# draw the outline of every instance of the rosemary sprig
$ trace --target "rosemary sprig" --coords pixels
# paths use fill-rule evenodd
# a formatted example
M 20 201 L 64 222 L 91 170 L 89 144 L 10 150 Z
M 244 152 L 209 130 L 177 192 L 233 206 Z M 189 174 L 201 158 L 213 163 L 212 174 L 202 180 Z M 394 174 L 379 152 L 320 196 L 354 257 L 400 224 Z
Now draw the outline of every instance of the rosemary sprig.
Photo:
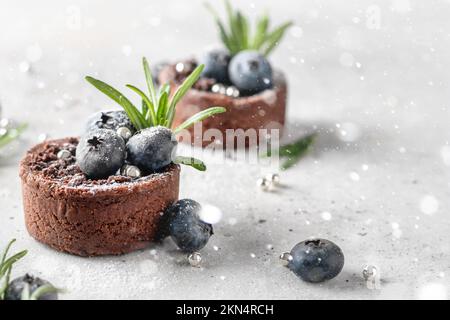
M 5 146 L 19 137 L 26 128 L 28 124 L 20 124 L 18 127 L 10 129 L 5 129 L 6 131 L 1 134 L 0 135 L 0 148 L 4 147 Z
M 227 25 L 220 19 L 219 15 L 212 7 L 209 3 L 205 3 L 205 7 L 210 11 L 214 18 L 218 28 L 220 37 L 224 45 L 229 51 L 233 55 L 243 50 L 251 49 L 252 50 L 257 50 L 266 56 L 270 54 L 274 48 L 278 45 L 284 35 L 285 31 L 292 25 L 291 21 L 282 24 L 271 31 L 269 31 L 270 20 L 266 13 L 257 19 L 254 34 L 252 34 L 248 17 L 244 15 L 238 10 L 233 10 L 229 0 L 224 0 L 227 14 Z
M 279 156 L 287 159 L 281 164 L 281 170 L 285 170 L 291 167 L 297 163 L 311 148 L 315 140 L 317 133 L 313 133 L 303 137 L 292 143 L 279 147 L 278 152 Z M 262 156 L 269 157 L 272 155 L 271 150 Z
M 168 83 L 161 86 L 157 93 L 150 68 L 145 56 L 142 61 L 147 87 L 149 93 L 147 94 L 142 90 L 131 84 L 125 85 L 140 97 L 142 104 L 140 110 L 127 98 L 121 92 L 104 82 L 89 76 L 85 79 L 103 93 L 119 104 L 124 109 L 133 125 L 139 130 L 155 126 L 163 126 L 171 128 L 173 123 L 177 104 L 195 83 L 199 78 L 205 65 L 200 65 L 189 75 L 177 89 L 171 98 L 170 91 L 170 86 Z M 227 110 L 223 107 L 214 106 L 204 110 L 194 115 L 173 130 L 174 134 L 190 127 L 196 123 L 216 114 L 222 113 Z M 200 160 L 194 159 L 196 161 L 181 161 L 182 164 L 190 165 L 199 170 L 203 171 L 207 168 Z
M 11 247 L 16 240 L 17 239 L 12 239 L 7 245 L 1 257 L 0 264 L 0 300 L 5 300 L 5 295 L 9 285 L 12 268 L 14 264 L 25 256 L 28 252 L 26 249 L 17 253 L 8 258 L 8 253 Z M 26 283 L 21 296 L 21 300 L 37 300 L 44 295 L 49 293 L 56 292 L 60 292 L 63 291 L 49 284 L 40 287 L 31 293 L 28 283 Z
M 12 245 L 17 239 L 12 239 L 8 244 L 5 249 L 1 257 L 0 266 L 0 300 L 4 300 L 6 291 L 8 287 L 12 268 L 13 264 L 22 258 L 27 254 L 27 250 L 20 251 L 20 252 L 8 258 L 7 259 L 8 253 Z
M 194 84 L 198 79 L 205 65 L 198 66 L 184 81 L 170 99 L 170 88 L 168 84 L 163 85 L 157 94 L 149 65 L 145 57 L 143 59 L 143 64 L 145 76 L 149 92 L 149 96 L 134 85 L 128 84 L 126 86 L 139 95 L 142 101 L 142 106 L 141 110 L 134 106 L 128 98 L 116 89 L 102 81 L 89 76 L 85 79 L 99 90 L 119 104 L 124 109 L 134 126 L 139 130 L 154 126 L 164 126 L 169 128 L 172 126 L 177 104 Z M 176 133 L 191 126 L 197 122 L 215 114 L 226 112 L 226 109 L 222 107 L 212 107 L 202 111 L 202 116 L 192 116 L 190 120 L 183 124 L 183 128 L 175 128 L 174 131 Z

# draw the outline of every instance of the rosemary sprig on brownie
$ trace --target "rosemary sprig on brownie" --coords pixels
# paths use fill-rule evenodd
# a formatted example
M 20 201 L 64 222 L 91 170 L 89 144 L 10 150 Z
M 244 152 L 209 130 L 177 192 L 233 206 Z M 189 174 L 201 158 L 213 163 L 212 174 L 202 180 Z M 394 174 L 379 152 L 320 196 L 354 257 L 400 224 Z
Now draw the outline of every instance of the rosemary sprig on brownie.
M 293 24 L 290 20 L 270 30 L 270 20 L 267 14 L 257 19 L 253 32 L 249 20 L 241 11 L 233 9 L 229 1 L 225 0 L 227 16 L 226 22 L 222 21 L 217 12 L 208 3 L 204 4 L 212 14 L 218 27 L 220 38 L 224 47 L 207 51 L 200 59 L 200 63 L 206 64 L 201 77 L 215 80 L 217 85 L 211 87 L 211 91 L 221 94 L 226 94 L 235 98 L 252 95 L 273 87 L 272 66 L 266 58 L 280 42 L 288 28 Z M 224 89 L 231 84 L 228 90 Z
M 224 107 L 211 107 L 194 115 L 172 130 L 172 126 L 177 104 L 198 79 L 203 70 L 204 66 L 200 65 L 189 75 L 171 97 L 169 84 L 162 84 L 157 92 L 148 62 L 143 57 L 143 65 L 148 94 L 134 85 L 129 84 L 125 85 L 138 95 L 141 101 L 141 107 L 137 108 L 125 95 L 103 81 L 87 76 L 86 80 L 103 93 L 119 104 L 124 111 L 108 111 L 95 114 L 89 119 L 86 130 L 77 147 L 76 154 L 77 163 L 81 169 L 89 178 L 96 179 L 106 178 L 117 173 L 136 178 L 142 175 L 160 171 L 172 162 L 188 165 L 202 171 L 206 170 L 204 163 L 198 159 L 175 156 L 177 142 L 175 135 L 190 126 L 211 116 L 226 111 Z

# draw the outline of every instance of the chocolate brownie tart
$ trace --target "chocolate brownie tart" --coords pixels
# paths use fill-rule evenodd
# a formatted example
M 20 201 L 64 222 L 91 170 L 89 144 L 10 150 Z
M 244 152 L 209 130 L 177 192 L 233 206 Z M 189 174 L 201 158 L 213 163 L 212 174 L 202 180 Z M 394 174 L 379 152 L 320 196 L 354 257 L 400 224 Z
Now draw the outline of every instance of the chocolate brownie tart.
M 211 106 L 224 106 L 228 112 L 210 118 L 202 123 L 201 131 L 196 128 L 190 128 L 190 135 L 183 136 L 180 140 L 196 145 L 220 147 L 221 144 L 225 149 L 254 146 L 264 143 L 268 136 L 274 137 L 275 129 L 280 137 L 285 123 L 287 84 L 284 74 L 274 68 L 267 57 L 280 42 L 286 30 L 293 24 L 288 21 L 271 29 L 269 16 L 265 15 L 257 18 L 254 28 L 250 26 L 250 19 L 238 9 L 233 9 L 229 1 L 225 1 L 227 19 L 222 20 L 217 10 L 207 3 L 206 7 L 211 12 L 217 27 L 219 39 L 222 43 L 221 47 L 209 49 L 196 59 L 186 60 L 179 60 L 176 64 L 158 68 L 158 80 L 162 83 L 171 82 L 171 92 L 174 96 L 181 83 L 197 64 L 205 65 L 200 78 L 193 87 L 180 102 L 179 110 L 174 120 L 174 125 L 178 125 L 188 119 L 195 113 Z M 205 131 L 209 129 L 216 129 L 211 131 L 205 136 Z
M 82 256 L 113 255 L 121 254 L 144 248 L 150 242 L 167 234 L 166 210 L 178 200 L 180 164 L 188 165 L 200 171 L 206 170 L 205 164 L 198 159 L 176 155 L 177 143 L 175 135 L 199 121 L 226 110 L 221 107 L 210 108 L 172 130 L 171 127 L 178 100 L 184 95 L 180 94 L 175 98 L 169 99 L 169 85 L 157 93 L 148 62 L 143 58 L 143 66 L 149 92 L 148 96 L 135 86 L 127 85 L 139 94 L 143 102 L 142 109 L 138 109 L 119 91 L 102 81 L 89 76 L 85 79 L 100 91 L 119 104 L 124 109 L 98 112 L 89 117 L 80 138 L 67 138 L 43 142 L 29 150 L 20 165 L 26 227 L 34 238 L 58 250 Z M 200 65 L 181 86 L 185 92 L 196 82 L 204 66 Z M 176 218 L 172 212 L 171 217 Z
M 30 234 L 37 240 L 44 243 L 57 250 L 83 256 L 114 255 L 121 254 L 144 248 L 156 237 L 164 210 L 178 199 L 180 166 L 172 163 L 159 172 L 136 179 L 120 175 L 113 175 L 106 179 L 89 180 L 75 163 L 75 150 L 78 143 L 77 137 L 42 142 L 29 150 L 20 165 L 20 176 L 22 181 L 23 199 L 26 226 Z M 60 150 L 68 150 L 71 155 L 64 159 L 58 159 L 57 155 Z
M 175 116 L 173 125 L 176 127 L 195 114 L 212 106 L 222 106 L 226 108 L 227 112 L 210 117 L 202 122 L 202 133 L 209 129 L 219 129 L 225 139 L 226 129 L 232 129 L 236 130 L 241 129 L 245 130 L 250 129 L 267 129 L 269 134 L 271 130 L 275 129 L 280 130 L 280 136 L 281 136 L 285 121 L 287 93 L 287 84 L 283 73 L 278 71 L 274 73 L 274 83 L 273 87 L 253 95 L 234 97 L 219 93 L 211 92 L 211 88 L 216 83 L 215 79 L 201 78 L 186 94 L 178 104 L 179 108 Z M 165 66 L 161 71 L 158 78 L 160 83 L 171 83 L 171 93 L 175 92 L 185 77 L 184 73 L 176 71 L 176 64 Z M 194 134 L 194 127 L 189 128 L 192 145 L 197 141 L 201 141 L 201 144 L 204 148 L 213 142 L 204 140 L 199 137 L 200 132 Z M 191 61 L 187 61 L 182 64 L 189 67 L 196 64 Z M 219 143 L 226 147 L 226 141 L 216 139 L 215 143 Z M 247 140 L 245 146 L 250 146 L 250 142 Z M 191 72 L 190 67 L 188 72 Z

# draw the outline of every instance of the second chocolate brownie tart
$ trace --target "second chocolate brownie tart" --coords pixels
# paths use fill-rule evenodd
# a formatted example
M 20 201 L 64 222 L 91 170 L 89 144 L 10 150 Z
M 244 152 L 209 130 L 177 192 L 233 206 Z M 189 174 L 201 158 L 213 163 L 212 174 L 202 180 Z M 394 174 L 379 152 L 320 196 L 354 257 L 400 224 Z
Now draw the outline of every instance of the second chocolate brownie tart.
M 20 164 L 20 176 L 22 180 L 24 210 L 26 226 L 29 232 L 35 239 L 61 251 L 83 256 L 113 255 L 122 254 L 146 247 L 157 235 L 164 210 L 178 199 L 180 166 L 173 163 L 159 172 L 137 179 L 119 175 L 113 175 L 106 179 L 96 180 L 87 179 L 75 163 L 75 150 L 78 143 L 77 137 L 43 142 L 30 149 Z M 71 155 L 63 159 L 58 159 L 57 154 L 62 150 L 68 150 Z
M 274 83 L 273 87 L 253 95 L 237 97 L 230 96 L 219 92 L 213 92 L 210 90 L 214 83 L 211 79 L 200 79 L 194 87 L 190 89 L 179 103 L 179 108 L 175 116 L 173 125 L 175 127 L 179 125 L 195 114 L 212 106 L 222 106 L 226 108 L 227 112 L 215 115 L 201 122 L 201 132 L 195 131 L 193 127 L 189 128 L 190 136 L 192 144 L 197 144 L 197 140 L 201 142 L 201 146 L 205 147 L 213 143 L 219 143 L 226 147 L 225 134 L 227 129 L 237 130 L 241 129 L 245 131 L 249 129 L 259 130 L 265 128 L 270 135 L 271 130 L 279 130 L 281 136 L 285 121 L 287 94 L 287 84 L 284 74 L 277 70 L 274 74 Z M 183 73 L 176 71 L 176 64 L 165 66 L 161 71 L 158 79 L 160 83 L 171 83 L 171 91 L 175 92 L 184 78 Z M 211 141 L 201 136 L 209 129 L 216 129 L 221 131 L 223 139 L 215 139 L 215 141 Z M 185 66 L 195 65 L 190 61 L 181 62 Z M 252 142 L 246 139 L 245 144 L 246 147 L 251 146 Z M 255 141 L 258 145 L 259 139 Z M 239 131 L 235 132 L 239 135 Z
M 207 170 L 204 162 L 190 157 L 178 156 L 176 134 L 212 115 L 226 111 L 220 107 L 210 108 L 188 120 L 176 128 L 171 129 L 178 101 L 197 79 L 202 70 L 202 65 L 192 72 L 181 85 L 182 91 L 170 99 L 168 83 L 165 90 L 156 91 L 148 62 L 143 57 L 143 64 L 149 95 L 131 84 L 127 86 L 138 93 L 143 102 L 140 110 L 119 91 L 102 81 L 91 77 L 86 77 L 87 81 L 100 91 L 119 104 L 124 110 L 99 111 L 90 117 L 80 138 L 67 138 L 43 142 L 29 150 L 20 165 L 26 227 L 34 238 L 58 250 L 82 256 L 117 255 L 143 248 L 158 237 L 166 235 L 167 227 L 166 210 L 178 200 L 180 164 L 188 165 L 201 171 Z M 196 227 L 205 229 L 202 245 L 213 232 L 199 223 Z M 176 219 L 176 215 L 172 213 L 171 218 Z
M 227 112 L 210 118 L 203 122 L 200 127 L 190 128 L 190 134 L 179 139 L 195 145 L 222 147 L 227 149 L 254 146 L 265 143 L 267 137 L 281 136 L 285 121 L 287 93 L 287 83 L 284 74 L 273 67 L 268 57 L 271 52 L 280 42 L 285 32 L 293 23 L 289 20 L 271 29 L 269 16 L 263 15 L 257 18 L 254 28 L 250 24 L 250 18 L 238 9 L 234 9 L 229 2 L 225 0 L 227 19 L 222 20 L 218 12 L 208 4 L 205 4 L 212 14 L 218 30 L 222 46 L 207 50 L 198 59 L 180 60 L 176 64 L 158 68 L 158 78 L 161 83 L 171 82 L 171 94 L 177 91 L 188 74 L 199 64 L 204 65 L 201 77 L 179 103 L 179 110 L 174 120 L 175 127 L 196 113 L 212 106 L 224 106 Z M 209 129 L 215 129 L 205 133 Z

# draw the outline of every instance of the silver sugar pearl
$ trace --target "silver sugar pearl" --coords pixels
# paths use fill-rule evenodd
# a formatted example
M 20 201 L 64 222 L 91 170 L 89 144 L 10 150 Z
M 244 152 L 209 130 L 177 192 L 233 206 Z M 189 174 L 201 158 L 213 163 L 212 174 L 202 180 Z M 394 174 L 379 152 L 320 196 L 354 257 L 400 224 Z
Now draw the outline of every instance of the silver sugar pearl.
M 131 130 L 129 128 L 125 127 L 121 127 L 117 129 L 116 133 L 125 140 L 127 140 L 131 138 L 132 134 Z
M 137 178 L 141 177 L 141 172 L 139 168 L 135 166 L 131 165 L 124 165 L 121 170 L 121 174 L 132 178 Z
M 175 69 L 178 73 L 180 73 L 184 71 L 185 67 L 184 63 L 180 62 L 176 64 Z
M 265 191 L 269 191 L 270 187 L 270 182 L 265 178 L 259 178 L 257 181 L 257 185 L 261 190 Z
M 57 154 L 57 158 L 59 159 L 63 159 L 61 160 L 67 159 L 72 156 L 71 152 L 67 150 L 64 149 L 60 150 Z
M 278 174 L 276 173 L 273 173 L 266 175 L 266 179 L 271 182 L 274 186 L 276 186 L 280 185 L 280 178 Z
M 190 254 L 189 253 L 188 258 L 189 264 L 193 267 L 197 267 L 197 268 L 201 266 L 202 258 L 201 254 L 198 252 L 194 252 Z
M 376 267 L 372 265 L 366 265 L 364 268 L 362 273 L 365 280 L 368 281 L 366 280 L 372 279 L 376 277 L 378 272 Z
M 238 89 L 234 86 L 230 86 L 226 88 L 226 95 L 232 97 L 236 98 L 239 97 L 240 93 Z
M 211 91 L 214 93 L 222 94 L 226 94 L 226 88 L 223 84 L 217 83 L 212 86 Z
M 283 266 L 288 266 L 289 262 L 293 260 L 293 258 L 290 252 L 283 252 L 279 257 L 280 260 Z

